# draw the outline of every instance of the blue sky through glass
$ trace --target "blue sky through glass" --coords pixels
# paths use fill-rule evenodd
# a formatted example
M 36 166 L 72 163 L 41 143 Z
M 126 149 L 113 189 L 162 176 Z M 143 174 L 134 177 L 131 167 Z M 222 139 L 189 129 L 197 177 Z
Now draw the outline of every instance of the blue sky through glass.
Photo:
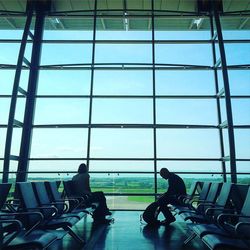
M 153 103 L 152 70 L 137 70 L 133 71 L 113 70 L 95 70 L 94 75 L 93 95 L 102 95 L 102 98 L 93 97 L 92 124 L 98 124 L 149 124 L 153 124 Z M 90 70 L 57 70 L 58 71 L 41 71 L 38 88 L 38 95 L 84 95 L 84 97 L 72 98 L 37 98 L 34 124 L 87 124 L 89 119 Z M 92 128 L 91 139 L 90 157 L 118 157 L 153 158 L 153 129 L 128 129 L 124 128 L 110 129 Z M 216 129 L 157 129 L 157 157 L 205 157 L 220 158 L 219 134 Z M 156 98 L 156 120 L 157 124 L 218 125 L 216 105 L 216 99 L 199 99 Z M 56 128 L 52 129 L 34 129 L 32 144 L 31 157 L 53 158 L 68 157 L 86 157 L 87 147 L 87 129 L 69 129 Z M 170 71 L 156 70 L 155 74 L 156 86 L 156 95 L 216 95 L 213 72 L 204 70 L 188 71 Z M 210 44 L 179 45 L 173 44 L 156 44 L 155 51 L 155 63 L 191 64 L 208 66 L 212 66 L 212 52 Z M 95 63 L 152 63 L 152 44 L 96 44 Z M 43 44 L 41 64 L 86 63 L 91 63 L 92 57 L 92 44 Z M 246 95 L 250 93 L 250 70 L 246 71 L 229 71 L 230 86 L 233 95 Z M 228 64 L 250 64 L 250 44 L 240 44 L 226 44 Z M 250 125 L 250 99 L 232 99 L 232 105 L 235 125 Z M 97 39 L 105 39 L 112 40 L 151 39 L 152 35 L 151 31 L 146 32 L 136 31 L 111 32 L 97 31 Z M 235 133 L 236 147 L 236 154 L 238 158 L 250 158 L 250 129 L 237 129 Z M 196 39 L 208 39 L 209 31 L 193 32 L 172 32 L 156 31 L 156 39 Z M 92 32 L 50 31 L 45 31 L 44 39 L 92 39 Z M 16 64 L 19 44 L 6 44 L 0 43 L 1 53 L 0 64 Z M 14 70 L 0 70 L 0 95 L 11 95 L 14 74 Z M 10 101 L 9 97 L 0 98 L 0 125 L 7 125 Z M 31 170 L 52 170 L 50 166 L 44 162 L 31 163 Z M 99 165 L 92 163 L 94 169 L 103 166 L 103 170 L 114 170 L 117 165 L 99 161 Z M 20 98 L 16 118 L 22 121 L 24 109 L 24 98 Z M 16 143 L 21 134 L 20 130 L 14 135 L 12 152 L 18 154 L 20 143 Z M 153 170 L 153 164 L 141 161 L 141 165 L 131 164 L 144 171 Z M 0 129 L 0 144 L 4 145 L 5 141 L 6 129 Z M 77 165 L 68 169 L 60 168 L 59 163 L 53 161 L 54 168 L 60 170 L 75 170 Z M 137 96 L 148 96 L 142 99 L 138 98 L 119 98 L 119 95 Z M 23 87 L 27 86 L 27 71 L 20 82 Z M 181 162 L 173 163 L 173 168 L 177 170 L 184 167 Z M 5 31 L 3 35 L 9 38 L 13 36 L 14 31 Z M 207 165 L 200 162 L 199 171 L 208 169 Z M 246 31 L 237 31 L 237 36 L 246 37 Z M 128 168 L 126 164 L 116 162 L 122 170 Z M 5 147 L 1 146 L 0 157 L 3 157 Z M 118 98 L 107 98 L 106 95 L 116 95 Z M 211 161 L 209 165 L 213 169 Z

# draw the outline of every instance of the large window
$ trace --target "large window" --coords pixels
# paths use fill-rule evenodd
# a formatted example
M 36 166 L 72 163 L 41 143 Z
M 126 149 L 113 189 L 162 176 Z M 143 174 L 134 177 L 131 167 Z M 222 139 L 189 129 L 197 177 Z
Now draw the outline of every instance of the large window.
M 107 1 L 97 0 L 97 11 L 94 11 L 94 4 L 86 5 L 82 3 L 81 8 L 88 11 L 75 16 L 70 14 L 66 17 L 56 16 L 46 17 L 44 34 L 42 44 L 41 63 L 35 105 L 29 161 L 29 178 L 43 178 L 39 171 L 49 172 L 48 178 L 62 179 L 71 178 L 81 162 L 88 163 L 94 191 L 102 189 L 110 195 L 108 202 L 115 208 L 145 208 L 145 203 L 153 200 L 156 193 L 164 192 L 165 188 L 157 173 L 161 167 L 168 167 L 170 170 L 182 174 L 189 188 L 192 179 L 199 178 L 218 180 L 230 180 L 230 140 L 228 136 L 228 114 L 221 63 L 218 37 L 212 35 L 215 30 L 211 30 L 209 16 L 199 17 L 193 13 L 188 15 L 174 14 L 165 6 L 161 6 L 160 1 L 155 1 L 155 13 L 151 9 L 151 0 L 144 1 L 144 13 L 133 9 L 134 1 L 127 0 L 126 11 L 123 0 L 113 1 L 114 5 L 107 7 Z M 230 94 L 229 98 L 232 106 L 237 171 L 241 182 L 249 174 L 250 160 L 250 77 L 249 62 L 250 41 L 249 31 L 239 30 L 229 30 L 226 19 L 221 17 L 229 80 Z M 20 43 L 22 35 L 20 30 L 7 30 L 0 34 L 1 63 L 0 76 L 0 146 L 0 165 L 4 160 L 4 149 L 12 91 Z M 15 127 L 12 138 L 11 155 L 19 156 L 21 142 L 22 129 Z M 15 119 L 22 122 L 25 112 L 26 98 L 19 92 L 16 106 Z M 21 74 L 20 87 L 27 91 L 29 71 L 26 67 Z M 29 41 L 24 55 L 30 61 L 33 44 Z M 17 171 L 17 161 L 11 161 L 10 171 Z M 169 11 L 157 13 L 159 9 Z M 221 173 L 224 167 L 227 173 Z M 11 173 L 10 178 L 16 177 Z M 7 44 L 6 39 L 12 41 Z M 139 195 L 130 196 L 131 193 Z

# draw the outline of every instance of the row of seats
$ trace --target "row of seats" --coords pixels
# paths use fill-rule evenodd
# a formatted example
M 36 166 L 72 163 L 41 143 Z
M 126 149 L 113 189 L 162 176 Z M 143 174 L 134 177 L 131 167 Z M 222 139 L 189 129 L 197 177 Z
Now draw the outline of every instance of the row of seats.
M 62 239 L 67 233 L 71 236 L 82 246 L 85 242 L 83 239 L 73 231 L 72 227 L 88 214 L 92 214 L 98 204 L 89 204 L 88 197 L 70 197 L 62 198 L 62 194 L 58 190 L 59 182 L 18 182 L 16 184 L 15 199 L 6 199 L 12 184 L 0 184 L 0 249 L 47 249 L 57 241 Z M 64 184 L 65 187 L 68 183 Z
M 186 196 L 179 197 L 180 205 L 172 206 L 172 210 L 175 216 L 177 215 L 187 222 L 190 234 L 188 238 L 184 242 L 184 246 L 186 245 L 195 238 L 198 237 L 207 245 L 209 249 L 216 250 L 221 249 L 239 249 L 243 250 L 250 249 L 250 189 L 249 185 L 234 184 L 230 183 L 206 182 L 194 182 L 190 190 L 190 193 Z

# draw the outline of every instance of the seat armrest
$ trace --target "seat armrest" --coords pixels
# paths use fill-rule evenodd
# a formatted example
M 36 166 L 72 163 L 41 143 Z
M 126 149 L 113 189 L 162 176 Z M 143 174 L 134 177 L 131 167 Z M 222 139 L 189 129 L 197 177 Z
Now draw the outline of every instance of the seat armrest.
M 23 226 L 21 222 L 21 221 L 15 219 L 1 220 L 0 218 L 0 224 L 4 224 L 9 223 L 14 224 L 16 228 L 15 232 L 13 232 L 11 236 L 2 244 L 0 246 L 4 246 L 3 247 L 8 245 L 12 240 L 16 238 L 16 237 L 22 230 Z M 3 237 L 4 239 L 4 236 Z
M 215 211 L 221 211 L 227 213 L 233 213 L 237 211 L 233 209 L 229 209 L 222 207 L 217 206 L 215 207 L 207 208 L 205 211 L 205 215 L 209 215 L 208 216 L 212 215 L 211 213 Z
M 58 209 L 56 207 L 52 206 L 41 206 L 43 207 L 29 208 L 25 209 L 28 211 L 46 210 L 52 210 L 52 213 L 49 217 L 49 218 L 46 218 L 46 220 L 50 218 L 52 218 L 57 216 L 58 214 Z
M 13 216 L 24 215 L 24 216 L 27 215 L 27 216 L 30 215 L 37 215 L 41 218 L 39 219 L 42 220 L 44 219 L 44 217 L 42 213 L 37 211 L 34 212 L 30 211 L 32 212 L 26 211 L 28 212 L 22 212 L 6 213 L 0 213 L 0 219 L 5 220 L 4 218 L 9 217 L 12 217 L 13 219 Z M 1 218 L 2 216 L 3 218 Z
M 237 223 L 235 227 L 235 231 L 236 235 L 242 238 L 249 239 L 250 239 L 250 222 L 240 222 L 238 223 Z
M 217 217 L 217 220 L 219 224 L 225 223 L 224 222 L 225 220 L 229 218 L 249 218 L 250 220 L 250 216 L 246 216 L 241 214 L 235 214 L 227 213 L 223 213 L 221 214 Z
M 57 206 L 55 205 L 63 205 L 64 206 L 63 211 L 64 212 L 68 211 L 69 207 L 68 204 L 67 204 L 63 201 L 58 202 L 60 201 L 55 201 L 57 202 L 52 202 L 49 204 Z

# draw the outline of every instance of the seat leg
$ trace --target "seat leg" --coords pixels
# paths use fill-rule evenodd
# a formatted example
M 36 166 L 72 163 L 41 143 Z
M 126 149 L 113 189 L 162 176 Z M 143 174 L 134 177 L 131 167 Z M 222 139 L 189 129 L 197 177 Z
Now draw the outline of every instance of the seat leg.
M 193 233 L 183 242 L 183 246 L 187 245 L 188 243 L 194 239 L 197 235 L 194 233 Z
M 67 226 L 63 228 L 65 229 L 64 230 L 68 232 L 70 235 L 71 236 L 78 242 L 82 245 L 86 244 L 85 243 L 85 241 L 81 238 L 68 226 Z

